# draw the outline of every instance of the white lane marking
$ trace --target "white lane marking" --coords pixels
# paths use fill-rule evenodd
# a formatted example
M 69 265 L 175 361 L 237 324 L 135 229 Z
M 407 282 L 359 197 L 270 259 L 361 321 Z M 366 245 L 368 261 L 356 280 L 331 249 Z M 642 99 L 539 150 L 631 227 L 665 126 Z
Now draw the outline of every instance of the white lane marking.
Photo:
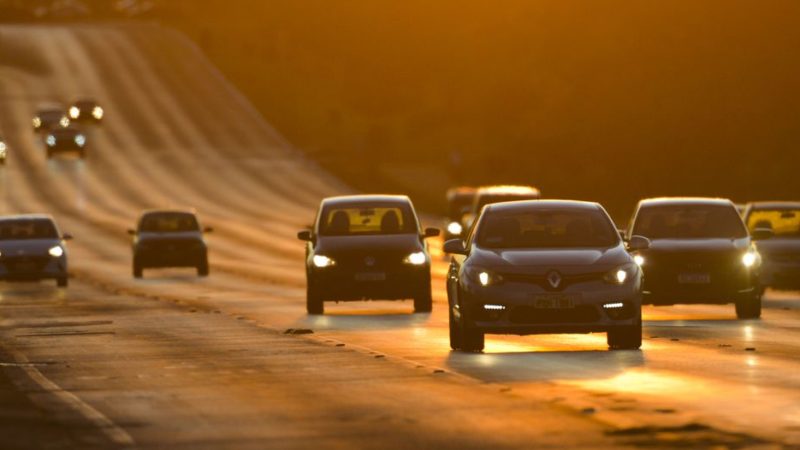
M 130 447 L 134 446 L 134 440 L 127 432 L 102 413 L 83 401 L 73 393 L 65 390 L 46 377 L 32 364 L 29 361 L 25 355 L 14 349 L 7 349 L 12 355 L 21 369 L 27 374 L 30 379 L 38 385 L 45 391 L 56 397 L 56 398 L 89 421 L 104 434 L 114 443 L 123 446 Z

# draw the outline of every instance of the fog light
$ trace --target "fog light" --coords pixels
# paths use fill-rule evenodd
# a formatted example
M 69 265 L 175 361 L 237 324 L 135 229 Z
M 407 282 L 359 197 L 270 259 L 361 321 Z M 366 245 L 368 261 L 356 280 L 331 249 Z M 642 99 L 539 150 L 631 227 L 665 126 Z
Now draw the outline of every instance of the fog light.
M 622 308 L 624 307 L 624 303 L 620 302 L 616 302 L 612 303 L 607 303 L 602 306 L 606 309 L 617 309 Z

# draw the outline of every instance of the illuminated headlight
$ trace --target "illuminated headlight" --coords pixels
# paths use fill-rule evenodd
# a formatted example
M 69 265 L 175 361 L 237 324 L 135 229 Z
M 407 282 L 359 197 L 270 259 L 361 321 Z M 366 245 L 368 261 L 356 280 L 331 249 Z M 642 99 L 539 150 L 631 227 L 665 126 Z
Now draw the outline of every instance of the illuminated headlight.
M 755 265 L 758 259 L 758 255 L 757 252 L 753 250 L 750 250 L 742 255 L 742 263 L 745 267 L 749 268 Z
M 84 135 L 83 134 L 79 134 L 75 136 L 74 141 L 77 146 L 82 147 L 85 145 L 86 141 L 86 139 Z
M 56 137 L 53 135 L 48 135 L 46 139 L 46 144 L 51 147 L 55 146 L 56 144 Z
M 65 128 L 69 127 L 70 123 L 70 121 L 68 117 L 64 116 L 60 119 L 59 124 L 64 128 Z
M 617 268 L 609 272 L 605 277 L 606 282 L 618 285 L 622 285 L 634 277 L 639 269 L 637 264 L 631 263 Z
M 405 263 L 413 265 L 422 265 L 427 262 L 427 258 L 424 252 L 420 251 L 421 252 L 414 252 L 407 256 L 404 260 Z
M 50 248 L 48 252 L 52 257 L 57 258 L 63 256 L 64 252 L 63 248 L 60 246 L 53 246 L 55 247 Z
M 95 106 L 92 111 L 92 114 L 95 119 L 100 120 L 104 115 L 104 110 L 99 106 Z
M 502 276 L 485 269 L 477 268 L 471 268 L 466 271 L 468 277 L 477 282 L 484 287 L 501 283 L 503 280 Z
M 36 129 L 37 128 L 41 127 L 42 123 L 41 119 L 39 117 L 35 117 L 33 120 L 33 125 Z
M 645 264 L 645 259 L 643 256 L 639 255 L 634 255 L 633 259 L 636 264 L 641 267 L 642 266 Z
M 461 224 L 457 222 L 450 222 L 447 226 L 447 230 L 449 234 L 454 235 L 461 235 L 463 228 Z
M 314 255 L 312 259 L 313 265 L 318 268 L 324 268 L 329 267 L 335 265 L 335 261 L 327 256 L 321 255 Z
M 78 119 L 80 116 L 81 112 L 79 108 L 75 106 L 72 106 L 69 110 L 69 117 L 72 119 Z
M 0 157 L 5 157 L 6 155 L 7 147 L 5 143 L 1 141 L 0 142 Z

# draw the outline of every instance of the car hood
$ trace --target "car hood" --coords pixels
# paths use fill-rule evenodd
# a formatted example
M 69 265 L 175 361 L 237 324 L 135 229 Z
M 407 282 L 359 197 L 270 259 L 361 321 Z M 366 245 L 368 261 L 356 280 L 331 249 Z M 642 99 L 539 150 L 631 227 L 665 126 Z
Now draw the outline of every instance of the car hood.
M 750 244 L 750 238 L 732 239 L 716 238 L 714 239 L 653 239 L 649 248 L 646 253 L 690 252 L 729 252 L 737 250 L 746 250 Z
M 782 253 L 800 253 L 800 239 L 796 238 L 781 238 L 773 237 L 773 238 L 756 242 L 756 246 L 759 252 L 763 254 Z
M 137 235 L 139 241 L 177 240 L 202 240 L 203 236 L 202 233 L 195 231 L 190 232 L 141 232 Z
M 536 267 L 546 269 L 554 268 L 567 269 L 572 268 L 579 271 L 583 268 L 590 268 L 594 271 L 613 267 L 633 261 L 631 257 L 621 244 L 615 247 L 604 248 L 558 249 L 499 249 L 495 250 L 476 248 L 469 257 L 470 263 L 473 264 L 496 269 L 511 270 L 515 268 L 532 268 Z
M 414 234 L 399 234 L 395 235 L 376 235 L 354 236 L 319 236 L 315 245 L 315 251 L 320 254 L 332 255 L 342 253 L 365 251 L 396 252 L 411 252 L 423 250 L 424 248 L 418 235 Z
M 32 239 L 30 240 L 0 241 L 0 252 L 4 256 L 46 255 L 48 253 L 49 249 L 61 243 L 61 241 L 57 239 Z

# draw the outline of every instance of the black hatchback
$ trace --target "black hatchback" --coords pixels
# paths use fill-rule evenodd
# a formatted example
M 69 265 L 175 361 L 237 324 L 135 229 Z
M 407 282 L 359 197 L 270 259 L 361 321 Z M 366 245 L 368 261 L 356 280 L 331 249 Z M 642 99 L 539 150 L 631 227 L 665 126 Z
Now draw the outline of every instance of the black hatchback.
M 412 203 L 407 196 L 369 195 L 358 195 L 327 198 L 322 201 L 313 229 L 298 232 L 298 238 L 306 242 L 307 310 L 309 314 L 323 314 L 325 301 L 346 301 L 378 299 L 395 300 L 413 298 L 415 312 L 428 312 L 432 309 L 430 263 L 430 257 L 425 238 L 439 235 L 439 229 L 429 228 L 422 231 Z
M 144 268 L 189 267 L 196 268 L 198 276 L 208 276 L 209 268 L 206 243 L 204 239 L 204 233 L 214 231 L 209 227 L 201 228 L 195 214 L 191 211 L 169 210 L 154 210 L 144 212 L 138 222 L 137 230 L 127 230 L 133 237 L 132 247 L 133 253 L 133 277 L 142 278 Z

